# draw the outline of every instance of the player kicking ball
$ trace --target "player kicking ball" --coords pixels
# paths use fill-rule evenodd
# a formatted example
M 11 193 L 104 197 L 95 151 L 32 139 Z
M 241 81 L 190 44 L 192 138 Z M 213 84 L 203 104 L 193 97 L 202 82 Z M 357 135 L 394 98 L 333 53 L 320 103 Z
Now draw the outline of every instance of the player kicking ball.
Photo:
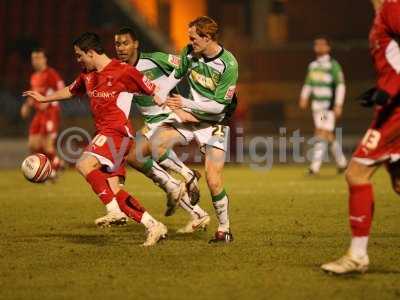
M 133 129 L 129 117 L 132 93 L 142 93 L 148 95 L 154 95 L 156 86 L 132 66 L 110 58 L 105 54 L 101 41 L 98 35 L 94 33 L 84 33 L 74 41 L 73 45 L 77 61 L 85 69 L 72 84 L 48 96 L 44 96 L 36 91 L 26 91 L 23 95 L 31 97 L 42 103 L 69 99 L 73 96 L 87 94 L 90 100 L 90 107 L 95 122 L 96 134 L 91 143 L 76 164 L 76 168 L 85 178 L 94 191 L 110 211 L 122 209 L 125 214 L 137 222 L 145 226 L 148 236 L 142 246 L 152 246 L 167 235 L 167 227 L 152 217 L 144 208 L 137 199 L 129 194 L 114 183 L 109 182 L 108 179 L 113 172 L 117 172 L 124 163 L 125 157 L 131 147 Z
M 127 158 L 129 164 L 150 178 L 166 192 L 170 199 L 177 187 L 181 188 L 181 183 L 170 175 L 166 170 L 171 170 L 181 175 L 185 180 L 187 192 L 185 188 L 179 200 L 179 206 L 191 216 L 190 221 L 183 227 L 177 230 L 178 233 L 189 233 L 199 230 L 203 230 L 210 224 L 210 216 L 197 204 L 200 198 L 198 180 L 200 177 L 199 173 L 189 168 L 180 160 L 175 152 L 171 149 L 162 157 L 156 162 L 151 157 L 151 152 L 149 140 L 156 130 L 171 120 L 169 118 L 172 112 L 168 107 L 160 107 L 153 102 L 153 97 L 145 95 L 134 95 L 133 100 L 145 123 L 141 131 L 141 135 L 137 137 L 132 150 Z M 132 28 L 126 27 L 120 29 L 115 35 L 115 47 L 118 58 L 122 61 L 134 66 L 155 84 L 162 87 L 167 78 L 175 69 L 179 67 L 179 57 L 174 55 L 158 52 L 144 53 L 139 50 L 139 42 L 135 33 Z M 176 200 L 172 199 L 172 205 L 167 205 L 166 217 L 174 213 Z
M 361 99 L 364 106 L 375 106 L 375 118 L 354 153 L 346 173 L 346 178 L 349 188 L 349 215 L 352 237 L 349 249 L 344 256 L 335 261 L 327 263 L 321 266 L 324 271 L 336 274 L 345 274 L 353 272 L 366 272 L 369 265 L 367 250 L 374 210 L 374 198 L 371 180 L 374 173 L 381 165 L 385 165 L 391 177 L 393 189 L 400 194 L 400 94 L 400 61 L 398 60 L 400 53 L 398 41 L 400 37 L 400 1 L 386 0 L 373 0 L 376 13 L 375 19 L 369 36 L 371 53 L 378 76 L 376 87 L 365 93 Z

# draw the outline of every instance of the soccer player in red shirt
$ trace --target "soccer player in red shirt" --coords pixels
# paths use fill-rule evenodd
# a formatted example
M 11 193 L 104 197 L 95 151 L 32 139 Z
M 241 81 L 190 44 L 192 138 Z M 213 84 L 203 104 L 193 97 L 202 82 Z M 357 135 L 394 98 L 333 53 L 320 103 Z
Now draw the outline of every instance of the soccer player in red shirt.
M 132 144 L 133 130 L 129 117 L 132 93 L 139 94 L 154 95 L 156 86 L 132 66 L 110 58 L 105 54 L 99 36 L 94 33 L 84 33 L 74 41 L 73 46 L 78 63 L 85 69 L 71 85 L 49 96 L 45 96 L 35 91 L 26 91 L 24 95 L 29 96 L 41 102 L 49 102 L 68 99 L 75 95 L 82 95 L 86 93 L 90 99 L 90 107 L 95 122 L 96 134 L 91 143 L 76 164 L 78 171 L 82 174 L 109 211 L 122 211 L 137 222 L 143 224 L 147 230 L 147 238 L 143 245 L 148 246 L 153 245 L 166 236 L 167 232 L 166 226 L 154 219 L 135 198 L 120 188 L 117 184 L 109 182 L 110 173 L 117 172 L 124 163 L 125 158 Z
M 53 179 L 56 177 L 56 172 L 60 165 L 60 159 L 57 157 L 55 143 L 58 132 L 60 120 L 60 108 L 58 103 L 40 103 L 29 97 L 21 107 L 21 115 L 25 120 L 29 115 L 33 107 L 35 114 L 30 124 L 29 131 L 29 136 L 28 143 L 31 153 L 40 152 L 46 154 L 52 163 L 52 167 L 53 171 L 51 175 Z M 31 89 L 43 95 L 50 95 L 60 89 L 64 88 L 64 82 L 56 70 L 48 66 L 45 50 L 41 48 L 37 48 L 32 51 L 31 56 L 31 60 L 34 72 L 31 76 L 30 81 Z
M 376 13 L 375 19 L 369 35 L 370 49 L 377 74 L 377 80 L 376 87 L 366 92 L 361 98 L 362 103 L 365 107 L 375 105 L 375 118 L 354 153 L 345 176 L 349 187 L 349 218 L 352 235 L 350 247 L 346 255 L 335 261 L 322 265 L 322 269 L 328 272 L 339 274 L 354 272 L 365 272 L 369 264 L 369 259 L 367 253 L 367 247 L 371 226 L 374 208 L 374 199 L 371 179 L 376 170 L 384 163 L 391 177 L 393 189 L 400 195 L 400 83 L 400 49 L 399 45 L 400 31 L 400 0 L 372 0 Z

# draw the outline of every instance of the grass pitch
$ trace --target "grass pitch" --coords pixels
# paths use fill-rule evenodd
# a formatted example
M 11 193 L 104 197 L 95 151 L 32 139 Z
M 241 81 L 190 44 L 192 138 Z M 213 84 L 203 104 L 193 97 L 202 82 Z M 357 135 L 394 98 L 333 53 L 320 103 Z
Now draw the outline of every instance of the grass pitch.
M 142 175 L 132 171 L 128 174 L 127 189 L 139 198 L 152 214 L 169 227 L 169 239 L 149 250 L 138 246 L 144 241 L 144 228 L 133 223 L 119 228 L 99 229 L 94 226 L 94 219 L 104 214 L 104 209 L 84 180 L 73 170 L 66 172 L 57 184 L 36 185 L 25 181 L 19 171 L 0 171 L 0 299 L 259 299 L 394 299 L 400 297 L 400 200 L 391 189 L 387 174 L 380 170 L 375 177 L 376 211 L 369 251 L 371 262 L 370 272 L 364 275 L 339 277 L 327 275 L 320 271 L 319 265 L 343 254 L 348 246 L 349 234 L 347 218 L 347 191 L 343 176 L 336 176 L 333 168 L 325 167 L 319 177 L 312 178 L 305 175 L 306 167 L 277 166 L 269 172 L 252 171 L 245 167 L 228 167 L 225 172 L 226 189 L 231 198 L 231 225 L 235 240 L 231 245 L 208 245 L 208 241 L 214 232 L 216 224 L 209 195 L 202 179 L 202 204 L 211 215 L 214 221 L 208 231 L 183 236 L 175 234 L 175 230 L 186 223 L 187 217 L 182 210 L 170 218 L 163 217 L 164 194 Z

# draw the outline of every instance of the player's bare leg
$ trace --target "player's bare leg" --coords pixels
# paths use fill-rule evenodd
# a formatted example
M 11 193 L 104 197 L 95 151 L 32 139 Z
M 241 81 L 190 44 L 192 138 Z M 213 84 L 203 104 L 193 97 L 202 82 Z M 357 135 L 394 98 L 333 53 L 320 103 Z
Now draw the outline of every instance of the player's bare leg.
M 154 160 L 151 158 L 150 143 L 145 139 L 139 139 L 131 148 L 126 159 L 128 164 L 148 177 L 157 185 L 163 189 L 167 194 L 168 204 L 167 202 L 168 209 L 165 216 L 171 216 L 175 211 L 175 209 L 181 199 L 186 192 L 185 184 L 174 178 L 166 171 Z
M 208 225 L 210 221 L 208 214 L 197 204 L 193 204 L 191 199 L 185 188 L 185 191 L 180 198 L 178 204 L 183 209 L 191 216 L 191 220 L 182 228 L 177 231 L 180 233 L 189 233 L 199 229 L 205 229 Z M 151 139 L 152 157 L 158 158 L 164 155 L 177 144 L 183 145 L 185 141 L 179 132 L 173 128 L 165 126 L 157 131 Z M 165 215 L 170 215 L 175 212 L 176 206 L 173 201 L 169 201 Z M 149 166 L 144 168 L 149 169 Z
M 192 205 L 196 205 L 200 199 L 200 193 L 199 186 L 198 182 L 201 176 L 201 174 L 197 171 L 189 168 L 179 159 L 177 155 L 172 149 L 168 149 L 164 154 L 162 154 L 158 160 L 158 164 L 164 168 L 168 170 L 173 171 L 181 175 L 184 179 L 186 183 L 186 187 L 189 194 L 190 201 Z
M 379 166 L 370 166 L 359 163 L 355 157 L 350 162 L 346 174 L 346 180 L 349 187 L 349 219 L 351 227 L 352 235 L 351 243 L 348 251 L 344 256 L 335 261 L 327 263 L 321 266 L 324 271 L 336 274 L 344 274 L 352 272 L 364 272 L 368 269 L 369 261 L 367 251 L 367 247 L 372 220 L 374 207 L 373 192 L 371 178 Z
M 143 246 L 151 246 L 157 243 L 161 239 L 165 238 L 167 233 L 167 228 L 151 216 L 144 208 L 137 199 L 132 196 L 118 186 L 113 185 L 115 193 L 113 191 L 108 180 L 108 176 L 105 172 L 101 171 L 101 165 L 97 158 L 89 154 L 84 154 L 76 165 L 77 170 L 83 175 L 91 186 L 93 190 L 110 211 L 114 210 L 118 207 L 129 217 L 137 222 L 142 224 L 146 227 L 147 235 L 146 241 L 143 244 Z
M 44 142 L 43 149 L 45 155 L 50 159 L 52 167 L 52 172 L 50 176 L 50 180 L 51 178 L 53 182 L 57 179 L 58 174 L 57 173 L 61 165 L 61 163 L 60 159 L 57 155 L 56 146 L 55 148 L 56 140 L 56 135 L 50 134 L 49 134 L 44 137 L 43 142 Z
M 210 242 L 233 242 L 233 236 L 230 231 L 229 212 L 229 199 L 223 185 L 223 170 L 225 162 L 225 151 L 211 146 L 206 146 L 205 159 L 206 180 L 211 194 L 213 204 L 219 224 L 214 239 L 210 240 Z
M 31 153 L 35 153 L 43 151 L 43 139 L 41 135 L 39 134 L 30 134 L 28 138 L 28 144 L 29 150 Z
M 179 158 L 172 148 L 168 148 L 164 153 L 160 154 L 157 163 L 167 171 L 172 171 L 180 175 L 184 178 L 191 203 L 193 205 L 197 204 L 200 199 L 200 192 L 198 182 L 201 176 L 201 175 L 198 171 L 188 168 Z M 144 157 L 146 155 L 152 155 L 150 148 L 150 143 L 147 137 L 144 135 L 137 141 L 143 145 L 137 147 L 142 149 L 142 153 L 141 157 Z M 165 126 L 160 129 L 162 130 L 166 129 L 168 131 L 169 126 Z M 175 142 L 181 144 L 184 142 L 182 139 Z
M 400 160 L 397 161 L 392 163 L 388 163 L 387 165 L 387 169 L 390 175 L 391 179 L 392 187 L 395 192 L 399 195 L 400 195 Z

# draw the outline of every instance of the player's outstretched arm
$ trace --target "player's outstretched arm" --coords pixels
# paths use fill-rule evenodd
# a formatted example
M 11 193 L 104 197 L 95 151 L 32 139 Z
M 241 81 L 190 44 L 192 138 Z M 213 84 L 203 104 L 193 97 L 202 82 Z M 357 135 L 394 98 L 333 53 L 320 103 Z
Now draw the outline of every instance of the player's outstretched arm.
M 198 102 L 192 101 L 194 100 L 187 99 L 182 96 L 177 94 L 176 94 L 171 95 L 173 96 L 167 97 L 166 105 L 172 109 L 173 110 L 185 108 L 196 110 L 199 110 L 207 113 L 214 114 L 219 114 L 223 112 L 225 108 L 225 105 L 219 103 L 213 100 Z
M 27 119 L 31 111 L 31 106 L 30 102 L 31 98 L 28 98 L 27 101 L 25 101 L 21 107 L 20 113 L 22 118 L 25 119 Z
M 24 91 L 23 96 L 27 97 L 31 97 L 40 102 L 51 102 L 55 101 L 66 100 L 72 97 L 72 93 L 70 91 L 69 87 L 65 87 L 65 88 L 59 90 L 52 94 L 47 96 L 43 96 L 43 95 L 35 91 Z

